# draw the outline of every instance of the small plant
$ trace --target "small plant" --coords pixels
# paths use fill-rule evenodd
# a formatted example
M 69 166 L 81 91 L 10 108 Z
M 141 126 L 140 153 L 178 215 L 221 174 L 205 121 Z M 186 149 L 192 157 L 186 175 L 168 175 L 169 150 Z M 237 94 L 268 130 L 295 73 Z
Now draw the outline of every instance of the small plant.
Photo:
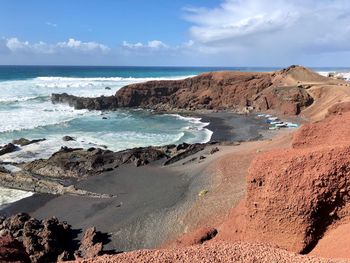
M 201 190 L 198 195 L 200 197 L 201 197 L 205 196 L 208 192 L 208 190 L 204 189 L 205 190 Z

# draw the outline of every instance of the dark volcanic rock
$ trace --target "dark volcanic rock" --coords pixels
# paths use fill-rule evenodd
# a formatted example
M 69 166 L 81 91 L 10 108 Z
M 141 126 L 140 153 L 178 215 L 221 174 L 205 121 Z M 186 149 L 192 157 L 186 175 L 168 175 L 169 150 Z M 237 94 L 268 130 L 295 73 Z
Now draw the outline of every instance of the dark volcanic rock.
M 12 143 L 10 143 L 5 145 L 1 147 L 0 148 L 0 155 L 2 155 L 13 152 L 18 148 Z
M 4 236 L 0 236 L 0 262 L 20 262 L 25 263 L 30 262 L 30 260 L 28 254 L 26 253 L 22 243 L 12 237 L 8 235 Z
M 168 165 L 169 165 L 183 159 L 196 153 L 205 149 L 206 144 L 191 144 L 186 147 L 184 151 L 178 153 L 169 158 L 164 164 L 165 166 Z
M 6 218 L 0 218 L 0 259 L 5 261 L 16 260 L 19 262 L 55 262 L 59 259 L 64 260 L 74 259 L 74 255 L 79 254 L 79 258 L 84 258 L 91 257 L 103 254 L 103 243 L 98 241 L 98 232 L 93 228 L 88 229 L 85 234 L 78 251 L 74 240 L 78 231 L 72 229 L 66 222 L 60 222 L 55 217 L 45 220 L 38 220 L 29 216 L 30 215 L 22 213 Z
M 135 163 L 137 166 L 146 164 L 160 159 L 166 156 L 164 150 L 165 149 L 155 147 L 137 148 L 118 152 L 114 152 L 97 148 L 91 148 L 87 150 L 62 147 L 62 149 L 54 154 L 47 160 L 40 159 L 23 165 L 24 170 L 40 175 L 52 177 L 71 177 L 80 178 L 93 175 L 127 163 Z
M 90 148 L 86 150 L 82 149 L 77 149 L 62 147 L 61 150 L 55 153 L 48 159 L 40 159 L 24 164 L 21 166 L 24 171 L 45 177 L 70 178 L 82 178 L 95 175 L 102 172 L 111 171 L 115 168 L 125 164 L 133 164 L 138 167 L 166 158 L 165 165 L 171 164 L 183 159 L 202 150 L 206 147 L 206 144 L 188 144 L 184 143 L 177 146 L 171 145 L 167 146 L 153 147 L 135 148 L 117 152 L 115 152 L 98 148 Z
M 51 99 L 53 103 L 64 103 L 76 109 L 102 110 L 114 110 L 118 108 L 118 102 L 115 96 L 109 96 L 107 97 L 103 96 L 96 98 L 89 98 L 79 97 L 71 95 L 66 94 L 68 93 L 65 93 L 61 94 L 52 94 Z
M 71 251 L 70 245 L 72 241 L 73 236 L 69 225 L 65 223 L 61 223 L 55 218 L 40 221 L 31 217 L 27 214 L 18 214 L 5 219 L 4 218 L 0 228 L 1 232 L 14 237 L 24 248 L 25 253 L 28 254 L 31 262 L 56 262 L 58 256 L 65 251 Z
M 75 141 L 75 139 L 73 137 L 69 136 L 65 136 L 61 139 L 64 141 Z
M 47 140 L 43 138 L 44 139 L 37 139 L 31 140 L 24 138 L 19 138 L 21 139 L 13 140 L 12 143 L 14 144 L 22 146 L 30 145 L 31 144 L 36 143 Z

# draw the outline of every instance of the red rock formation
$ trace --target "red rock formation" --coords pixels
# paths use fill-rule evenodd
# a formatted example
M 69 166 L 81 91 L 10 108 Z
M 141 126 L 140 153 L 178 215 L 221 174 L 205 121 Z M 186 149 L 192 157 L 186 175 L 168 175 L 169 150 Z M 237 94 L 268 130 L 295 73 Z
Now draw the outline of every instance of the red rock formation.
M 304 109 L 313 103 L 313 99 L 306 90 L 314 83 L 328 84 L 334 81 L 327 78 L 323 77 L 312 71 L 300 66 L 292 66 L 286 69 L 270 73 L 244 72 L 219 72 L 205 73 L 192 78 L 188 78 L 183 80 L 153 81 L 125 86 L 116 93 L 115 96 L 92 98 L 83 98 L 65 94 L 52 94 L 52 99 L 53 103 L 66 103 L 78 109 L 103 110 L 114 110 L 121 107 L 140 107 L 154 109 L 159 111 L 213 109 L 218 110 L 223 109 L 227 109 L 239 111 L 246 111 L 251 109 L 262 110 L 274 110 L 289 115 L 295 115 L 300 113 Z
M 320 78 L 324 78 L 317 74 L 301 67 L 291 67 L 285 70 L 272 73 L 227 72 L 205 73 L 195 77 L 183 80 L 167 81 L 153 81 L 130 85 L 123 88 L 116 93 L 118 105 L 123 107 L 138 106 L 146 108 L 150 107 L 162 110 L 183 109 L 191 110 L 198 109 L 234 109 L 240 111 L 246 107 L 253 107 L 259 110 L 267 110 L 271 109 L 279 111 L 283 113 L 292 115 L 299 114 L 302 109 L 308 106 L 312 103 L 312 99 L 303 87 L 297 87 L 299 81 L 288 76 L 291 75 L 299 75 L 295 73 L 302 71 L 305 79 L 309 78 L 314 79 L 316 74 Z
M 76 254 L 75 253 L 76 258 L 92 258 L 102 254 L 103 249 L 103 245 L 102 242 L 97 242 L 98 239 L 96 229 L 95 227 L 91 227 L 85 231 L 80 247 Z
M 337 116 L 331 117 L 319 123 L 305 125 L 294 136 L 292 149 L 271 151 L 260 155 L 252 162 L 247 178 L 247 193 L 246 200 L 237 208 L 233 212 L 230 219 L 222 226 L 221 230 L 227 233 L 218 234 L 218 239 L 245 239 L 274 244 L 286 249 L 297 252 L 308 252 L 312 249 L 328 227 L 340 219 L 348 218 L 350 214 L 350 194 L 350 112 Z
M 0 237 L 0 262 L 21 262 L 23 263 L 30 262 L 29 257 L 25 250 L 23 246 L 20 242 L 8 235 Z

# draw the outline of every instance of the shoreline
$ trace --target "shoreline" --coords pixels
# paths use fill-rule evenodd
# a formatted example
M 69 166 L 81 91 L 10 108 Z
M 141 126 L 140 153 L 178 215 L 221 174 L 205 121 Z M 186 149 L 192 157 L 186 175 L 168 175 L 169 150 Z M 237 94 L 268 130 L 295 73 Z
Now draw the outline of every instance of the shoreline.
M 107 249 L 117 248 L 119 250 L 128 251 L 143 248 L 152 248 L 157 247 L 174 238 L 183 232 L 185 225 L 179 226 L 173 229 L 168 226 L 176 224 L 178 216 L 185 213 L 195 202 L 200 191 L 210 187 L 208 174 L 200 172 L 218 156 L 209 154 L 210 149 L 217 146 L 208 146 L 205 150 L 190 156 L 176 163 L 166 167 L 155 164 L 150 164 L 141 168 L 135 167 L 130 165 L 121 167 L 111 172 L 106 172 L 80 181 L 76 185 L 82 189 L 103 194 L 112 194 L 117 196 L 106 200 L 66 195 L 35 194 L 32 196 L 7 205 L 4 209 L 0 210 L 0 214 L 8 215 L 20 212 L 26 212 L 35 217 L 42 219 L 54 216 L 71 224 L 73 228 L 84 229 L 94 225 L 99 231 L 111 233 L 111 244 L 105 245 Z M 192 117 L 202 118 L 201 122 L 211 122 L 206 128 L 214 131 L 210 141 L 222 141 L 227 142 L 258 139 L 263 137 L 260 133 L 266 130 L 266 124 L 262 119 L 258 119 L 253 115 L 239 115 L 229 112 L 206 113 L 208 114 L 199 113 L 191 114 Z M 191 158 L 198 158 L 202 155 L 206 156 L 206 160 L 192 162 Z M 188 162 L 187 166 L 181 164 Z M 163 226 L 159 229 L 159 223 Z M 144 227 L 144 231 L 139 230 Z

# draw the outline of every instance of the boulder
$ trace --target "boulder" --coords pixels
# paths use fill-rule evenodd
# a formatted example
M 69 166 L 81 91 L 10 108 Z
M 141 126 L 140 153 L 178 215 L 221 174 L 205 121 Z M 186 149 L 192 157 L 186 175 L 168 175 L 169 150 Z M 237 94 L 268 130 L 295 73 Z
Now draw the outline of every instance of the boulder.
M 0 156 L 5 154 L 13 152 L 17 150 L 17 148 L 13 143 L 9 143 L 1 147 L 0 148 Z
M 75 141 L 75 139 L 73 137 L 69 136 L 65 136 L 61 139 L 64 141 Z
M 0 236 L 0 262 L 19 262 L 26 263 L 30 262 L 29 256 L 28 255 L 25 251 L 24 247 L 23 246 L 19 241 L 8 235 L 6 236 Z
M 29 216 L 28 214 L 21 213 L 5 218 L 0 226 L 0 230 L 7 233 L 14 238 L 15 238 L 18 246 L 22 247 L 22 255 L 26 255 L 30 260 L 30 262 L 56 262 L 58 256 L 67 251 L 72 251 L 73 247 L 70 247 L 73 236 L 70 227 L 67 223 L 58 221 L 57 218 L 53 218 L 45 220 L 38 220 Z
M 45 138 L 41 139 L 37 139 L 31 140 L 25 138 L 21 138 L 19 139 L 13 140 L 12 143 L 17 145 L 24 146 L 43 141 L 47 140 Z
M 91 227 L 86 230 L 82 239 L 81 244 L 78 251 L 75 254 L 75 255 L 77 259 L 82 258 L 86 259 L 88 258 L 92 258 L 101 255 L 103 250 L 103 243 L 98 241 L 99 237 L 95 227 Z

